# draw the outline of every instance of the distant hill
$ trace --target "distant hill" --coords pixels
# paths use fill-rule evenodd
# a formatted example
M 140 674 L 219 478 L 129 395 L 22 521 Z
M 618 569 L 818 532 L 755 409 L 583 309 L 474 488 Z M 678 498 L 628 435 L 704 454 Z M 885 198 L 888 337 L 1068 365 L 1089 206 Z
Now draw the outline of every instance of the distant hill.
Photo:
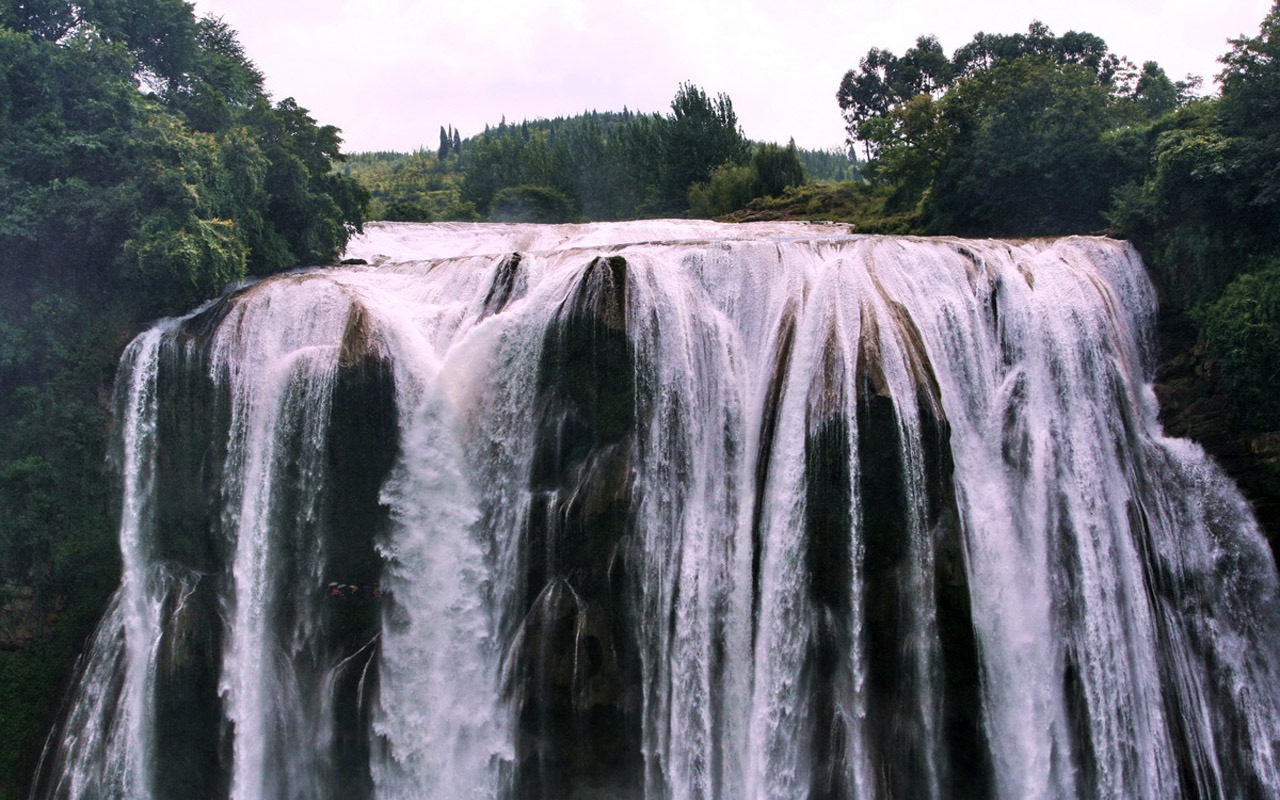
M 751 199 L 782 195 L 783 187 L 819 181 L 847 181 L 859 178 L 858 164 L 845 152 L 813 150 L 749 141 L 741 133 L 727 96 L 710 97 L 688 84 L 678 91 L 671 114 L 587 111 L 574 116 L 500 123 L 464 140 L 451 126 L 440 130 L 439 147 L 410 153 L 376 152 L 353 154 L 337 169 L 362 184 L 371 194 L 370 218 L 405 221 L 460 220 L 580 221 L 673 216 L 716 216 L 745 206 Z

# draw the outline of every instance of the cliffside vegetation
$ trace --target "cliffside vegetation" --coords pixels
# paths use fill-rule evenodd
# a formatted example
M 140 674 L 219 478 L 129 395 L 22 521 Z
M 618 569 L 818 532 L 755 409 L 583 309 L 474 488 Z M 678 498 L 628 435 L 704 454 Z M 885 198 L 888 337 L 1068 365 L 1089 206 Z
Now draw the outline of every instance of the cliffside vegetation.
M 318 124 L 291 99 L 275 102 L 264 93 L 262 76 L 244 54 L 233 31 L 216 18 L 197 19 L 182 0 L 0 3 L 0 372 L 0 618 L 0 763 L 0 797 L 17 796 L 30 772 L 74 659 L 120 574 L 105 460 L 112 373 L 123 346 L 146 320 L 187 309 L 231 282 L 304 264 L 331 261 L 362 222 L 367 195 L 359 185 L 331 169 L 340 158 L 338 130 Z

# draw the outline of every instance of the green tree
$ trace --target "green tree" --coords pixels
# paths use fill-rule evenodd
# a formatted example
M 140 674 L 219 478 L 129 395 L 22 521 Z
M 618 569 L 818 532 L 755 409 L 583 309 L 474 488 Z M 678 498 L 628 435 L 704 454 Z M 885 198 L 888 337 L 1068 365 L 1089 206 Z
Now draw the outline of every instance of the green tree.
M 1118 231 L 1137 243 L 1166 302 L 1166 315 L 1189 320 L 1218 371 L 1236 426 L 1243 431 L 1269 431 L 1280 427 L 1280 410 L 1273 392 L 1280 362 L 1280 314 L 1277 299 L 1280 293 L 1280 64 L 1280 3 L 1274 3 L 1255 36 L 1231 40 L 1231 51 L 1222 57 L 1221 96 L 1194 102 L 1159 120 L 1149 129 L 1150 157 L 1145 174 L 1118 192 L 1110 215 Z
M 707 181 L 693 184 L 689 191 L 689 216 L 697 218 L 713 218 L 743 208 L 757 195 L 755 190 L 758 184 L 758 176 L 753 165 L 738 165 L 727 163 L 715 168 Z
M 927 223 L 932 230 L 963 234 L 1000 235 L 1033 235 L 1096 231 L 1105 227 L 1104 216 L 1112 191 L 1137 169 L 1125 160 L 1116 136 L 1117 118 L 1110 89 L 1099 82 L 1095 72 L 1082 64 L 1060 64 L 1045 57 L 1025 56 L 981 73 L 958 84 L 942 101 L 941 117 L 947 131 L 924 207 Z
M 1223 56 L 1222 95 L 1184 106 L 1149 128 L 1150 156 L 1145 174 L 1119 192 L 1109 215 L 1120 232 L 1138 242 L 1163 293 L 1177 308 L 1188 310 L 1212 303 L 1239 274 L 1256 270 L 1280 250 L 1280 106 L 1276 91 L 1280 88 L 1280 4 L 1275 4 L 1263 21 L 1258 36 L 1232 40 L 1230 52 Z
M 540 136 L 526 140 L 517 135 L 510 135 L 504 119 L 499 128 L 470 140 L 461 164 L 463 175 L 461 187 L 462 200 L 475 204 L 482 214 L 488 214 L 492 197 L 503 188 L 517 186 L 553 186 L 555 182 L 552 154 L 546 137 Z
M 1242 275 L 1228 285 L 1222 295 L 1203 311 L 1205 344 L 1217 359 L 1224 384 L 1231 399 L 1232 411 L 1241 425 L 1251 430 L 1272 430 L 1280 419 L 1280 396 L 1274 389 L 1280 379 L 1280 262 L 1273 262 L 1270 266 L 1253 273 Z
M 1142 177 L 1118 189 L 1107 216 L 1118 231 L 1138 244 L 1163 295 L 1175 308 L 1188 309 L 1215 298 L 1236 275 L 1247 269 L 1256 248 L 1246 197 L 1251 180 L 1239 157 L 1240 143 L 1222 128 L 1218 100 L 1205 100 L 1177 110 L 1148 130 L 1147 167 Z
M 887 50 L 874 48 L 860 60 L 858 69 L 846 73 L 837 92 L 837 100 L 845 118 L 849 144 L 862 143 L 869 158 L 876 154 L 886 138 L 885 125 L 894 123 L 890 116 L 916 97 L 924 93 L 936 99 L 958 81 L 976 77 L 1026 57 L 1038 58 L 1062 67 L 1076 65 L 1088 70 L 1100 85 L 1122 89 L 1132 70 L 1126 60 L 1111 53 L 1102 39 L 1092 34 L 1071 31 L 1058 38 L 1044 24 L 1037 21 L 1030 25 L 1026 34 L 977 34 L 948 60 L 938 40 L 930 36 L 918 38 L 915 46 L 899 57 Z
M 760 144 L 752 151 L 751 166 L 754 174 L 753 197 L 779 196 L 788 187 L 805 183 L 805 172 L 793 138 L 786 147 L 771 143 Z
M 1238 160 L 1240 176 L 1244 179 L 1242 202 L 1233 209 L 1243 216 L 1253 248 L 1271 250 L 1280 247 L 1280 142 L 1280 2 L 1275 2 L 1261 25 L 1259 35 L 1231 41 L 1232 50 L 1221 59 L 1225 67 L 1220 77 L 1222 85 L 1220 112 L 1223 133 L 1234 141 L 1233 157 Z
M 1150 120 L 1156 120 L 1173 111 L 1184 102 L 1184 92 L 1167 75 L 1157 62 L 1148 61 L 1143 64 L 1141 73 L 1135 86 L 1134 98 L 1143 115 Z
M 723 164 L 742 164 L 749 156 L 748 144 L 738 125 L 732 102 L 727 95 L 720 94 L 713 98 L 693 84 L 682 84 L 673 98 L 663 141 L 665 168 L 664 182 L 666 197 L 672 211 L 683 212 L 687 206 L 687 193 L 692 184 L 707 180 L 715 168 Z

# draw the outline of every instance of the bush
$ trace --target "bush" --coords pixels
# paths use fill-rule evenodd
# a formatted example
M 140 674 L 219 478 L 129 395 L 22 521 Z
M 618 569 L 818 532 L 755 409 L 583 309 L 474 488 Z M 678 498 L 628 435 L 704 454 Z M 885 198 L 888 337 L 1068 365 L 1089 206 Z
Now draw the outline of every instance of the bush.
M 715 169 L 706 183 L 694 183 L 689 190 L 689 216 L 697 218 L 710 218 L 719 216 L 744 208 L 755 196 L 755 188 L 758 181 L 754 166 L 739 166 L 726 163 Z
M 1268 431 L 1280 428 L 1280 395 L 1274 389 L 1280 377 L 1280 260 L 1259 271 L 1242 275 L 1232 282 L 1217 300 L 1204 309 L 1202 322 L 1207 351 L 1219 362 L 1224 387 L 1230 392 L 1233 411 L 1239 423 L 1250 429 Z

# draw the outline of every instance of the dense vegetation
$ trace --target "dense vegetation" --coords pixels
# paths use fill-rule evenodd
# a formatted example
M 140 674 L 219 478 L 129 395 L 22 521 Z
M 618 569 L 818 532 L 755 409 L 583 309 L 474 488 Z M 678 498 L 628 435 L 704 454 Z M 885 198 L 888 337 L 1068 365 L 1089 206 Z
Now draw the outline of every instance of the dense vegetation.
M 813 178 L 843 180 L 856 176 L 856 167 L 846 154 L 799 150 L 796 146 L 749 142 L 741 131 L 730 98 L 724 95 L 710 96 L 697 86 L 680 85 L 667 115 L 632 112 L 588 112 L 573 117 L 500 124 L 466 140 L 451 128 L 441 128 L 439 149 L 408 154 L 384 153 L 357 154 L 340 168 L 358 180 L 372 192 L 371 217 L 405 221 L 474 220 L 556 222 L 683 216 L 716 216 L 739 208 L 753 198 L 781 195 L 785 188 Z
M 0 740 L 0 796 L 14 796 L 31 770 L 57 691 L 119 574 L 104 462 L 112 372 L 124 344 L 145 320 L 187 309 L 231 282 L 303 264 L 332 261 L 362 221 L 366 195 L 356 182 L 331 171 L 340 154 L 337 129 L 318 125 L 292 99 L 272 102 L 232 31 L 218 19 L 197 19 L 182 0 L 41 1 L 0 3 L 0 282 L 0 559 L 0 598 L 5 626 L 0 632 L 0 726 L 10 733 Z

